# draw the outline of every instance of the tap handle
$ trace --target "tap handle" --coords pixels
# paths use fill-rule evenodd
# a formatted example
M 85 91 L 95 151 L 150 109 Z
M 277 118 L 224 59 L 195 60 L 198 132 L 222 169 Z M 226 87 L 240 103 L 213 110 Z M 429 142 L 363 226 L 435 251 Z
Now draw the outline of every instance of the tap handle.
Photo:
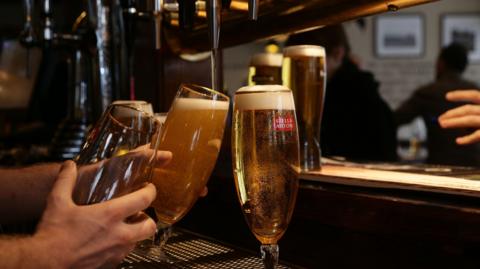
M 257 20 L 258 16 L 259 2 L 259 0 L 249 0 L 248 5 L 249 14 L 249 18 L 252 20 Z
M 43 40 L 48 43 L 48 42 L 52 41 L 54 37 L 53 26 L 52 9 L 51 0 L 44 0 L 43 5 L 42 13 L 43 21 Z
M 207 0 L 207 10 L 208 24 L 209 36 L 212 49 L 218 49 L 219 47 L 220 28 L 221 16 L 221 5 L 220 0 Z
M 33 17 L 33 12 L 34 0 L 24 0 L 25 18 L 24 28 L 20 34 L 20 43 L 26 47 L 29 48 L 35 45 L 36 41 L 36 39 L 33 27 L 33 23 L 32 22 L 33 20 L 32 15 Z
M 153 16 L 155 27 L 155 49 L 159 50 L 161 47 L 161 38 L 162 18 L 164 0 L 152 0 L 154 1 L 154 5 Z
M 180 0 L 182 1 L 178 1 L 179 7 L 179 24 L 182 29 L 192 29 L 194 25 L 196 10 L 196 0 Z

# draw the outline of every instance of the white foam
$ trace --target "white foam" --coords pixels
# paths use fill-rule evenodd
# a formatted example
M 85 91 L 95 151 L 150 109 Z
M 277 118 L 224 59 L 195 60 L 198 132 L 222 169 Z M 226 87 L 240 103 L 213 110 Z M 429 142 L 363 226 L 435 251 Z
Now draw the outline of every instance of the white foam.
M 266 66 L 281 67 L 283 58 L 282 54 L 274 53 L 260 53 L 256 54 L 252 57 L 250 62 L 250 66 Z
M 175 103 L 176 109 L 187 110 L 228 110 L 229 105 L 229 101 L 218 100 L 214 100 L 194 98 L 176 98 Z
M 285 110 L 294 110 L 295 108 L 292 93 L 289 89 L 283 86 L 279 85 L 257 85 L 253 86 L 249 86 L 240 88 L 236 93 L 235 98 L 235 110 L 268 110 L 272 109 Z
M 135 106 L 134 105 L 125 103 L 121 104 L 117 103 L 114 108 L 110 110 L 110 114 L 114 117 L 116 118 L 133 117 L 143 117 L 150 116 L 152 115 L 147 112 L 146 112 L 140 108 Z
M 147 104 L 147 102 L 142 100 L 117 100 L 112 102 L 112 105 L 120 105 L 137 104 Z
M 315 57 L 325 57 L 326 53 L 324 47 L 313 45 L 298 45 L 294 46 L 291 46 L 284 48 L 284 57 L 300 56 Z
M 128 106 L 142 111 L 150 115 L 153 115 L 153 108 L 151 104 L 145 101 L 141 100 L 117 100 L 113 102 L 112 101 L 112 105 L 119 105 Z

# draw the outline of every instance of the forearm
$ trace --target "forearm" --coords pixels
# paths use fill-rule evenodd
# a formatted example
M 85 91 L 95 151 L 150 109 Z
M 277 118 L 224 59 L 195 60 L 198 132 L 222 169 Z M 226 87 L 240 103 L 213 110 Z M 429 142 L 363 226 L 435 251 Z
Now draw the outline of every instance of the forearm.
M 54 163 L 44 164 L 18 169 L 0 169 L 0 183 L 2 187 L 0 189 L 0 223 L 11 223 L 27 221 L 36 219 L 40 217 L 45 207 L 46 202 L 46 198 L 51 189 L 60 168 L 60 164 Z
M 35 237 L 29 236 L 10 236 L 8 237 L 0 237 L 0 254 L 1 268 L 31 269 L 38 268 L 61 268 L 60 264 L 59 264 L 51 250 L 45 242 Z

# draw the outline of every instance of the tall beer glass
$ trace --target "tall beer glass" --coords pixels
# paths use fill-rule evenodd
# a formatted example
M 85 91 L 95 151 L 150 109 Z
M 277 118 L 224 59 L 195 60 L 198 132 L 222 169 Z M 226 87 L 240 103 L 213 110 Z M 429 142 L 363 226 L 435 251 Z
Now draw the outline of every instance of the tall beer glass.
M 307 45 L 285 47 L 283 60 L 282 73 L 283 84 L 292 90 L 297 110 L 296 111 L 299 129 L 300 145 L 301 167 L 303 171 L 319 170 L 321 166 L 320 131 L 325 94 L 326 80 L 326 56 L 324 48 L 320 46 Z
M 229 106 L 229 97 L 207 88 L 194 85 L 183 84 L 177 93 L 161 131 L 158 149 L 171 151 L 173 155 L 172 160 L 165 166 L 161 168 L 154 168 L 152 182 L 157 188 L 157 198 L 152 204 L 156 212 L 159 229 L 162 228 L 165 233 L 165 238 L 159 242 L 161 247 L 167 239 L 170 232 L 170 226 L 180 220 L 190 210 L 205 187 L 216 162 L 220 148 Z
M 282 54 L 274 53 L 258 53 L 253 56 L 250 61 L 249 69 L 248 84 L 250 86 L 257 85 L 261 85 L 282 84 Z
M 236 93 L 234 103 L 232 147 L 234 174 L 238 198 L 248 225 L 255 236 L 262 244 L 261 249 L 262 258 L 267 269 L 274 268 L 278 261 L 278 247 L 277 242 L 286 230 L 292 215 L 298 189 L 299 149 L 294 103 L 292 93 L 288 88 L 278 85 L 266 85 L 240 88 Z

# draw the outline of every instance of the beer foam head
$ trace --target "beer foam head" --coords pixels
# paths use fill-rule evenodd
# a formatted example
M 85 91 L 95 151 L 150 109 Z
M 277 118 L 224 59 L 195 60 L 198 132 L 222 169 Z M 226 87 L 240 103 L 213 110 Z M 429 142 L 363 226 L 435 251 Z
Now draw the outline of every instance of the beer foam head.
M 252 57 L 250 62 L 250 66 L 268 66 L 281 67 L 283 58 L 282 54 L 276 53 L 260 53 L 256 54 Z
M 228 110 L 229 105 L 229 101 L 219 100 L 215 100 L 195 98 L 176 98 L 175 103 L 176 109 L 185 110 Z
M 153 115 L 153 108 L 151 104 L 145 101 L 141 100 L 117 100 L 113 102 L 112 101 L 112 105 L 122 105 L 131 107 L 142 111 L 149 114 L 149 115 Z
M 147 102 L 142 100 L 117 100 L 112 102 L 112 105 L 121 105 L 138 104 L 147 104 Z
M 284 48 L 284 56 L 287 57 L 297 56 L 316 57 L 325 57 L 326 53 L 324 47 L 315 45 L 297 45 L 295 46 L 291 46 Z
M 151 115 L 147 112 L 146 112 L 139 108 L 130 104 L 124 103 L 112 103 L 112 105 L 114 105 L 110 111 L 109 109 L 109 113 L 115 118 L 121 118 L 144 117 Z
M 279 85 L 257 85 L 253 86 L 249 86 L 240 88 L 236 93 L 235 98 L 235 109 L 240 110 L 270 110 L 274 109 L 283 110 L 294 110 L 295 108 L 292 94 L 291 90 L 286 87 Z

